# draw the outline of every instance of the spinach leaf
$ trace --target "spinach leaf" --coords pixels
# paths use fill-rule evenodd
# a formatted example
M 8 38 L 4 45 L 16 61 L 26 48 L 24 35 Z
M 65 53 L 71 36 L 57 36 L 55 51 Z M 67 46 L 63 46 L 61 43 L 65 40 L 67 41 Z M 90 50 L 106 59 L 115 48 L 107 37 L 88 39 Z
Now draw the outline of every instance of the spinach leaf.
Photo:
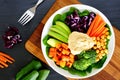
M 101 68 L 106 60 L 107 59 L 107 55 L 104 55 L 106 56 L 102 56 L 104 57 L 99 61 L 98 62 L 93 64 L 92 66 L 95 68 Z
M 72 74 L 74 75 L 85 76 L 87 75 L 86 71 L 77 70 L 72 67 L 73 68 L 69 68 L 68 71 Z
M 43 43 L 44 45 L 49 46 L 47 43 L 47 41 L 50 37 L 51 36 L 47 35 L 43 38 Z

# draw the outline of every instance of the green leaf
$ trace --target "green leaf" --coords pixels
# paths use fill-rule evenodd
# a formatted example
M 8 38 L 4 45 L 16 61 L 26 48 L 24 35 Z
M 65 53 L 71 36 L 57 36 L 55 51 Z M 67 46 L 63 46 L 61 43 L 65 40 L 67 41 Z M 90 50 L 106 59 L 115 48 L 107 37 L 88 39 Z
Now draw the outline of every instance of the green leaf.
M 47 57 L 49 55 L 49 51 L 50 47 L 46 46 L 46 51 Z
M 61 15 L 62 14 L 59 14 L 55 15 L 55 16 L 53 20 L 53 25 L 54 25 L 56 21 L 60 21 Z
M 63 13 L 60 18 L 60 21 L 64 22 L 66 18 L 67 14 L 65 13 Z
M 73 68 L 69 68 L 68 70 L 70 73 L 74 75 L 85 76 L 87 75 L 86 71 L 77 70 Z
M 106 56 L 102 56 L 104 57 L 99 61 L 98 62 L 93 64 L 92 66 L 95 68 L 101 68 L 106 60 L 107 59 L 107 55 L 104 55 Z
M 91 73 L 93 67 L 91 65 L 85 70 L 90 73 Z
M 84 10 L 83 12 L 78 15 L 82 16 L 80 17 L 85 16 L 89 15 L 90 12 L 87 10 Z
M 110 27 L 107 23 L 105 27 L 106 27 L 109 29 L 108 32 L 109 30 L 109 34 L 111 37 L 112 33 L 110 29 Z
M 47 35 L 43 38 L 43 44 L 47 46 L 48 46 L 47 41 L 50 37 L 51 36 Z

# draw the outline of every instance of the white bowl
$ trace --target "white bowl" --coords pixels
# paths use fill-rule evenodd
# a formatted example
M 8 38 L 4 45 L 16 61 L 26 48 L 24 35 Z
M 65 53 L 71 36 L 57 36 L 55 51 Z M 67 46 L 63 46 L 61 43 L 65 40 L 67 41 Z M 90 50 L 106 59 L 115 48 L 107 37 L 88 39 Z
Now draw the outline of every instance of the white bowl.
M 90 77 L 96 74 L 102 70 L 109 62 L 110 61 L 113 54 L 115 43 L 115 39 L 113 30 L 112 26 L 110 22 L 105 16 L 104 14 L 95 8 L 92 7 L 87 5 L 80 4 L 76 4 L 74 5 L 69 5 L 62 8 L 58 10 L 49 18 L 44 27 L 42 32 L 41 41 L 41 46 L 43 54 L 47 62 L 51 68 L 60 74 L 66 77 L 78 79 L 81 79 Z M 110 41 L 108 45 L 109 46 L 108 48 L 109 54 L 108 52 L 107 58 L 105 62 L 102 67 L 103 68 L 97 69 L 92 69 L 92 72 L 88 74 L 86 75 L 88 76 L 83 76 L 73 75 L 66 70 L 63 69 L 57 66 L 52 59 L 49 58 L 46 53 L 46 49 L 44 44 L 43 43 L 43 39 L 48 33 L 50 27 L 51 27 L 53 19 L 56 14 L 63 14 L 61 13 L 66 12 L 71 8 L 69 7 L 74 7 L 80 10 L 81 11 L 85 10 L 86 9 L 90 11 L 92 11 L 99 14 L 110 27 L 112 33 Z

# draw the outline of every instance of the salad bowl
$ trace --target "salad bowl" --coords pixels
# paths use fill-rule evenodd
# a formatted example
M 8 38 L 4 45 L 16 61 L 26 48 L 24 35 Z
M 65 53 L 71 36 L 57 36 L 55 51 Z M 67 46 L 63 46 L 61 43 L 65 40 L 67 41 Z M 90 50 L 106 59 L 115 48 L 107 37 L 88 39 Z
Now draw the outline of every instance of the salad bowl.
M 42 33 L 41 40 L 41 46 L 43 54 L 45 58 L 45 59 L 51 68 L 60 74 L 66 77 L 70 78 L 81 79 L 90 77 L 97 74 L 98 73 L 104 69 L 107 65 L 111 59 L 112 56 L 114 51 L 115 41 L 114 32 L 112 26 L 110 22 L 104 14 L 95 8 L 87 5 L 79 4 L 75 4 L 73 5 L 69 5 L 62 8 L 58 10 L 54 13 L 52 14 L 50 18 L 49 18 L 44 26 Z M 48 35 L 48 33 L 50 29 L 53 24 L 53 21 L 56 15 L 58 14 L 62 14 L 69 11 L 71 7 L 73 7 L 82 12 L 82 11 L 87 10 L 91 12 L 94 12 L 95 14 L 99 14 L 109 27 L 111 33 L 108 45 L 108 50 L 107 57 L 101 68 L 97 69 L 98 68 L 93 68 L 91 72 L 87 72 L 87 75 L 82 76 L 70 73 L 68 70 L 64 69 L 57 65 L 56 64 L 50 57 L 48 57 L 47 51 L 46 53 L 47 49 L 46 46 L 43 41 L 46 35 Z

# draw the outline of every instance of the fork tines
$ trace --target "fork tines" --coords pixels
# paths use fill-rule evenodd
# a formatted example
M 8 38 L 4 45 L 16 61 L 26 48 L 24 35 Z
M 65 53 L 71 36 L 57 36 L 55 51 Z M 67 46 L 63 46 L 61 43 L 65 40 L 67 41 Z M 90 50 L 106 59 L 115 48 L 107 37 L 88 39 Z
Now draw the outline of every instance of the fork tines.
M 34 14 L 34 13 L 28 10 L 23 14 L 23 16 L 17 21 L 20 23 L 23 25 L 24 25 L 33 18 Z

